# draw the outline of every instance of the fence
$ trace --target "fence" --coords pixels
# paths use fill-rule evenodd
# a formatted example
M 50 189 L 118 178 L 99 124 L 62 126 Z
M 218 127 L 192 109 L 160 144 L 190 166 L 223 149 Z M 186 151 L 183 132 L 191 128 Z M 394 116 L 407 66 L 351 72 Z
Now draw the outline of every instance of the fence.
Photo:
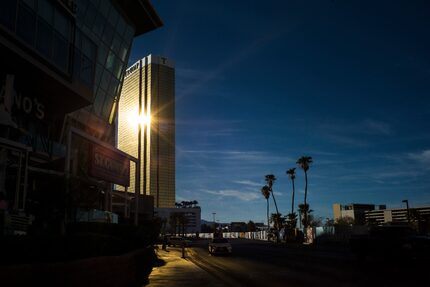
M 314 241 L 319 239 L 321 241 L 328 240 L 342 242 L 347 242 L 352 235 L 357 234 L 364 234 L 368 231 L 366 226 L 329 226 L 325 227 L 311 227 L 306 229 L 306 243 L 313 243 Z M 237 238 L 259 240 L 268 240 L 268 231 L 257 231 L 255 232 L 223 232 L 223 238 Z M 198 237 L 208 239 L 213 238 L 213 233 L 200 233 Z M 280 235 L 281 241 L 284 237 L 284 233 L 281 229 Z M 194 232 L 193 234 L 188 234 L 185 236 L 193 237 L 195 236 Z M 296 237 L 297 235 L 298 228 L 296 231 Z
M 267 231 L 257 231 L 255 232 L 224 232 L 222 233 L 224 238 L 232 238 L 230 239 L 237 238 L 247 239 L 262 240 L 266 240 L 268 239 L 267 235 Z M 199 238 L 203 238 L 208 239 L 213 238 L 213 233 L 199 233 Z M 195 236 L 195 233 L 191 234 L 186 234 L 187 237 L 191 237 Z

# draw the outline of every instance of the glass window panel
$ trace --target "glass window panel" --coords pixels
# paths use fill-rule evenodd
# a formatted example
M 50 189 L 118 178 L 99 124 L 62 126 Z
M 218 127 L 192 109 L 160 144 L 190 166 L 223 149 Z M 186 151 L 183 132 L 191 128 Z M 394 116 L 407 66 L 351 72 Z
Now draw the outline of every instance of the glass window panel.
M 134 28 L 131 26 L 129 25 L 128 24 L 124 34 L 124 40 L 129 43 L 131 43 L 132 39 L 134 35 Z
M 120 57 L 122 61 L 125 61 L 127 55 L 128 49 L 128 45 L 129 47 L 128 43 L 127 43 L 124 41 L 121 46 L 119 53 L 119 57 Z
M 81 37 L 82 31 L 81 33 L 80 29 L 75 29 L 75 39 L 74 43 L 76 47 L 80 48 L 81 46 Z
M 86 10 L 88 3 L 86 0 L 78 0 L 77 3 L 77 10 L 76 14 L 77 18 L 76 24 L 77 22 L 77 26 L 81 27 L 83 25 L 85 17 Z
M 83 82 L 90 86 L 94 85 L 93 84 L 94 68 L 94 63 L 91 61 L 92 60 L 84 55 L 82 57 L 80 73 L 80 77 Z
M 106 96 L 106 94 L 102 89 L 98 89 L 95 99 L 95 100 L 93 104 L 93 108 L 95 112 L 97 115 L 101 115 L 102 109 L 103 104 Z
M 17 1 L 15 0 L 12 0 L 8 1 L 0 1 L 0 23 L 11 30 L 14 30 L 15 24 L 15 20 L 17 5 Z
M 100 3 L 99 10 L 100 12 L 105 18 L 108 17 L 109 10 L 111 5 L 109 1 L 101 1 Z
M 105 69 L 102 76 L 100 86 L 105 90 L 107 90 L 109 85 L 110 77 L 111 79 L 111 73 L 107 70 Z
M 111 6 L 109 13 L 109 16 L 107 18 L 110 24 L 114 27 L 116 27 L 118 21 L 119 15 L 119 14 L 114 6 Z
M 106 23 L 104 30 L 103 36 L 102 38 L 105 43 L 109 46 L 111 44 L 114 33 L 114 31 L 110 24 Z
M 116 58 L 113 52 L 110 50 L 107 58 L 105 67 L 110 71 L 113 72 L 114 65 L 115 59 Z
M 63 37 L 58 33 L 54 32 L 53 49 L 52 54 L 53 52 L 52 58 L 54 62 L 58 67 L 62 68 L 62 70 L 67 72 L 68 70 L 69 54 L 69 42 Z
M 21 2 L 25 3 L 28 7 L 33 9 L 34 11 L 36 6 L 35 4 L 35 0 L 21 0 Z M 5 1 L 8 2 L 12 2 L 10 1 Z M 15 2 L 17 1 L 12 1 Z M 2 2 L 4 2 L 3 0 Z
M 36 18 L 35 13 L 24 6 L 20 5 L 17 24 L 17 32 L 18 36 L 26 42 L 31 45 L 35 44 L 34 43 L 35 35 L 35 29 L 36 25 L 35 24 Z
M 53 19 L 54 9 L 49 0 L 39 0 L 38 3 L 38 13 L 47 23 L 52 24 L 53 24 Z
M 89 38 L 84 35 L 82 35 L 82 51 L 91 61 L 95 62 L 96 56 L 96 46 Z
M 97 16 L 94 23 L 93 30 L 93 31 L 98 38 L 101 38 L 103 34 L 104 27 L 106 22 L 105 18 L 99 13 L 97 13 Z
M 98 62 L 104 66 L 105 64 L 106 59 L 109 49 L 102 43 L 101 42 L 98 48 Z
M 51 57 L 52 44 L 53 38 L 53 31 L 50 25 L 48 24 L 43 20 L 39 17 L 38 22 L 38 28 L 37 33 L 36 46 L 37 50 L 41 52 L 44 55 L 49 58 Z
M 119 35 L 123 35 L 126 27 L 126 24 L 124 19 L 120 14 L 116 28 L 117 31 Z
M 108 119 L 109 118 L 113 103 L 114 99 L 113 97 L 109 97 L 109 96 L 105 98 L 105 101 L 103 105 L 102 113 L 102 117 L 106 119 Z
M 111 81 L 110 82 L 109 88 L 108 90 L 109 94 L 115 95 L 117 93 L 115 93 L 117 89 L 117 87 L 119 84 L 119 80 L 115 79 L 115 77 L 112 77 Z
M 115 119 L 116 110 L 118 102 L 117 103 L 117 99 L 115 99 L 113 103 L 109 117 L 109 123 L 112 124 Z
M 114 76 L 118 79 L 120 79 L 123 66 L 123 62 L 118 59 L 115 62 L 114 70 L 113 73 L 114 71 Z
M 95 7 L 98 7 L 99 5 L 100 0 L 91 0 L 91 1 Z M 102 0 L 105 1 L 107 0 Z
M 111 48 L 114 52 L 115 54 L 119 54 L 119 52 L 121 44 L 121 37 L 116 33 L 115 32 L 115 36 L 112 43 Z
M 93 24 L 97 14 L 97 10 L 96 9 L 93 5 L 94 4 L 89 3 L 87 9 L 85 16 L 85 25 L 91 30 L 93 26 Z
M 81 61 L 82 55 L 79 49 L 75 48 L 74 53 L 74 57 L 73 72 L 74 78 L 79 78 L 79 75 L 81 67 Z
M 64 38 L 69 39 L 70 31 L 70 22 L 66 16 L 61 13 L 57 10 L 55 11 L 54 20 L 54 26 L 55 28 Z
M 95 89 L 98 85 L 99 86 L 101 79 L 102 73 L 104 69 L 103 70 L 103 66 L 97 63 L 96 65 L 95 76 L 95 80 L 94 85 L 95 83 Z

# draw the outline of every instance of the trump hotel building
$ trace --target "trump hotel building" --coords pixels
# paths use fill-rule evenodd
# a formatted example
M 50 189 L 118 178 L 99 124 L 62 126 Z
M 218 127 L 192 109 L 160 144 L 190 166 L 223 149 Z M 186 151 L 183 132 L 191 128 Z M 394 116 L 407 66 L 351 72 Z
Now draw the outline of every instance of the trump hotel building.
M 114 183 L 127 187 L 130 181 L 130 165 L 137 163 L 135 158 L 115 148 L 115 121 L 122 84 L 133 38 L 160 27 L 162 23 L 149 0 L 1 0 L 0 7 L 0 191 L 7 201 L 10 218 L 9 230 L 0 232 L 25 232 L 30 228 L 57 228 L 65 222 L 78 220 L 84 210 L 87 217 L 98 217 L 90 211 L 116 211 L 124 219 L 133 218 L 133 199 L 131 194 L 111 190 Z

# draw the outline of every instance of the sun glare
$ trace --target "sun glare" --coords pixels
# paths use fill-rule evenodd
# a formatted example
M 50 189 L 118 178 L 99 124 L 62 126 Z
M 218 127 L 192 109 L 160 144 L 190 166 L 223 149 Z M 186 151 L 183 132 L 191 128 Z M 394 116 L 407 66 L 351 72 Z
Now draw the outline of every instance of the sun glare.
M 143 113 L 142 114 L 140 117 L 137 109 L 135 109 L 129 116 L 129 120 L 130 124 L 136 127 L 140 124 L 142 126 L 149 125 L 151 120 L 151 119 L 150 115 L 147 115 Z

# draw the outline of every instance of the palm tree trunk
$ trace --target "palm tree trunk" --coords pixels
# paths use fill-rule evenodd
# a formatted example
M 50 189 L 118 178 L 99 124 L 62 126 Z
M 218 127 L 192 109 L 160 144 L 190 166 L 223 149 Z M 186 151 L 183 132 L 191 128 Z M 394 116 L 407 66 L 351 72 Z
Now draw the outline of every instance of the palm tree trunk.
M 269 217 L 269 202 L 268 198 L 266 199 L 267 205 L 267 216 L 268 230 L 270 228 Z
M 276 212 L 278 215 L 279 213 L 277 205 L 274 195 L 274 193 L 272 189 L 270 189 L 275 206 Z M 275 227 L 278 231 L 279 227 L 279 222 L 275 222 Z M 276 221 L 278 221 L 278 217 L 276 217 Z
M 293 188 L 292 199 L 292 210 L 291 212 L 293 215 L 294 211 L 294 200 L 295 192 L 294 179 L 292 179 Z
M 279 213 L 276 201 L 274 195 L 274 193 L 272 189 L 270 189 L 274 203 L 275 205 L 276 211 L 279 215 Z
M 302 213 L 299 209 L 299 228 L 303 227 L 302 226 Z
M 306 226 L 303 227 L 307 227 L 308 223 L 307 221 L 308 219 L 308 210 L 306 209 L 307 199 L 307 190 L 308 182 L 307 177 L 307 173 L 305 170 L 305 189 L 304 206 L 305 207 L 304 214 L 304 222 Z

